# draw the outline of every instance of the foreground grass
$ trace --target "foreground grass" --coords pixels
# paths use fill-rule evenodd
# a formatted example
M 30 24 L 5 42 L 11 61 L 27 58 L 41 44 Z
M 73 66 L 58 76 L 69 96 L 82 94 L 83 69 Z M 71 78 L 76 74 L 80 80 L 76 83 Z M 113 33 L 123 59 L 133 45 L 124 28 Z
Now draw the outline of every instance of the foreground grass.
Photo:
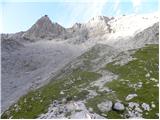
M 67 75 L 63 78 L 57 80 L 53 80 L 48 84 L 43 87 L 38 89 L 34 91 L 29 92 L 28 94 L 24 96 L 19 99 L 18 103 L 17 103 L 13 105 L 6 111 L 2 114 L 1 118 L 29 118 L 36 118 L 42 113 L 48 112 L 47 111 L 49 106 L 52 102 L 54 100 L 62 100 L 60 99 L 65 98 L 69 101 L 70 100 L 75 100 L 84 99 L 88 92 L 84 90 L 82 90 L 80 89 L 88 85 L 88 83 L 97 79 L 100 77 L 101 77 L 101 75 L 97 73 L 87 71 L 83 71 L 79 69 L 78 69 L 73 72 Z M 64 94 L 60 94 L 63 90 Z
M 159 117 L 155 114 L 159 112 L 159 100 L 158 94 L 159 96 L 158 87 L 158 73 L 159 75 L 158 68 L 159 63 L 158 56 L 158 45 L 149 45 L 145 47 L 138 50 L 133 56 L 135 59 L 122 66 L 113 64 L 117 61 L 115 61 L 106 65 L 105 69 L 106 69 L 114 73 L 119 75 L 118 79 L 112 81 L 106 84 L 106 88 L 107 86 L 115 92 L 110 94 L 106 93 L 103 93 L 103 94 L 91 99 L 87 101 L 86 105 L 89 107 L 93 108 L 96 113 L 103 114 L 97 109 L 97 104 L 108 99 L 112 100 L 114 103 L 115 99 L 119 100 L 127 107 L 128 103 L 131 102 L 136 102 L 140 104 L 145 103 L 149 104 L 151 108 L 151 102 L 154 102 L 155 106 L 153 109 L 152 107 L 150 111 L 143 111 L 143 116 L 141 117 L 148 118 L 157 118 Z M 127 111 L 122 112 L 124 113 L 119 113 L 115 111 L 111 111 L 107 113 L 102 113 L 107 115 L 107 118 L 125 118 L 124 115 Z M 128 101 L 125 100 L 126 96 L 133 93 L 138 95 L 138 96 Z M 138 83 L 142 83 L 142 87 L 137 87 Z

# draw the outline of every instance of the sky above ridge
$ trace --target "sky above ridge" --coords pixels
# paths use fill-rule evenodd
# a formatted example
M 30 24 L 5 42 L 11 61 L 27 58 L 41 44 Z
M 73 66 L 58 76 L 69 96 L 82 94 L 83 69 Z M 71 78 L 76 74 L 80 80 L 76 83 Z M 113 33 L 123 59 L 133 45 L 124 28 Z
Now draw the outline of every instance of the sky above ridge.
M 120 16 L 124 14 L 126 15 L 131 14 L 142 14 L 156 12 L 158 11 L 158 7 L 159 5 L 158 0 L 0 0 L 0 33 L 13 33 L 21 31 L 24 31 L 28 29 L 40 18 L 46 14 L 47 14 L 52 21 L 53 22 L 57 22 L 61 25 L 65 27 L 71 27 L 74 23 L 78 22 L 82 23 L 86 22 L 93 17 L 96 16 L 102 15 L 111 17 L 112 16 Z

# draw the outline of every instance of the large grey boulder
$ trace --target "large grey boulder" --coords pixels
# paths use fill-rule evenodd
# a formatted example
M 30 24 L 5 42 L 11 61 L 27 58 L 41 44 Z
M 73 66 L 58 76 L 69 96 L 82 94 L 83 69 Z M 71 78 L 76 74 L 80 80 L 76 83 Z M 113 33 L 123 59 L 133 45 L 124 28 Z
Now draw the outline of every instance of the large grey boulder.
M 125 109 L 124 105 L 122 103 L 118 102 L 116 102 L 113 107 L 113 109 L 118 110 L 116 111 L 121 111 Z

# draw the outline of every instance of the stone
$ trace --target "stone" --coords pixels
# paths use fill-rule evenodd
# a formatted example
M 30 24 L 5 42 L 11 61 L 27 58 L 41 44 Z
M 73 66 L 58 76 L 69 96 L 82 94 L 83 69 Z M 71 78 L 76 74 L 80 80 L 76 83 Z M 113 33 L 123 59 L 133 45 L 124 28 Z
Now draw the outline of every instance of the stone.
M 144 103 L 141 105 L 144 110 L 150 111 L 150 106 L 146 103 Z
M 107 101 L 109 100 L 106 101 L 101 103 L 97 105 L 97 106 L 101 112 L 107 112 L 111 110 L 112 109 L 112 105 L 113 105 L 112 101 Z
M 77 112 L 70 117 L 73 119 L 91 119 L 91 115 L 90 114 L 85 112 L 86 111 L 79 111 L 81 112 Z
M 129 108 L 139 107 L 139 104 L 135 102 L 129 102 L 128 105 Z
M 62 95 L 65 93 L 62 91 L 59 93 Z
M 150 74 L 148 73 L 144 76 L 146 77 L 150 77 Z
M 129 94 L 126 98 L 125 100 L 128 101 L 134 98 L 135 97 L 137 97 L 137 94 Z
M 113 109 L 118 110 L 116 111 L 121 111 L 125 109 L 124 105 L 122 103 L 118 102 L 116 102 L 113 107 Z
M 151 108 L 155 108 L 156 107 L 155 104 L 150 105 L 153 107 Z
M 89 112 L 93 112 L 93 108 L 89 108 L 89 110 L 88 108 Z
M 103 113 L 100 115 L 107 117 L 107 114 Z
M 143 112 L 139 107 L 135 107 L 135 111 L 139 112 Z
M 66 103 L 67 101 L 66 97 L 65 99 L 64 97 L 62 100 L 62 103 Z

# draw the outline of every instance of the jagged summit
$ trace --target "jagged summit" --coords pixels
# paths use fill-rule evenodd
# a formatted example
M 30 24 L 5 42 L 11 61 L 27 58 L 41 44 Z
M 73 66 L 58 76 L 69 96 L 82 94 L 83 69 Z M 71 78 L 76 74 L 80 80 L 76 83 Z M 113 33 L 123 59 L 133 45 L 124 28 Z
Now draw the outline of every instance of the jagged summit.
M 104 16 L 95 16 L 97 17 L 93 17 L 90 21 L 90 22 L 93 21 L 97 22 L 102 21 L 109 21 L 110 19 L 108 17 Z
M 110 19 L 108 17 L 104 16 L 95 16 L 97 17 L 93 17 L 93 18 L 89 20 L 87 24 L 91 26 L 103 25 L 103 26 L 107 24 Z
M 60 25 L 57 23 L 52 23 L 52 22 L 48 16 L 49 15 L 45 15 L 38 20 L 37 21 L 29 30 L 25 32 L 23 36 L 25 38 L 32 39 L 43 38 L 41 39 L 46 38 L 52 38 L 61 34 L 64 30 L 64 28 Z
M 75 23 L 72 27 L 72 28 L 77 29 L 77 28 L 81 28 L 82 24 L 80 23 Z

